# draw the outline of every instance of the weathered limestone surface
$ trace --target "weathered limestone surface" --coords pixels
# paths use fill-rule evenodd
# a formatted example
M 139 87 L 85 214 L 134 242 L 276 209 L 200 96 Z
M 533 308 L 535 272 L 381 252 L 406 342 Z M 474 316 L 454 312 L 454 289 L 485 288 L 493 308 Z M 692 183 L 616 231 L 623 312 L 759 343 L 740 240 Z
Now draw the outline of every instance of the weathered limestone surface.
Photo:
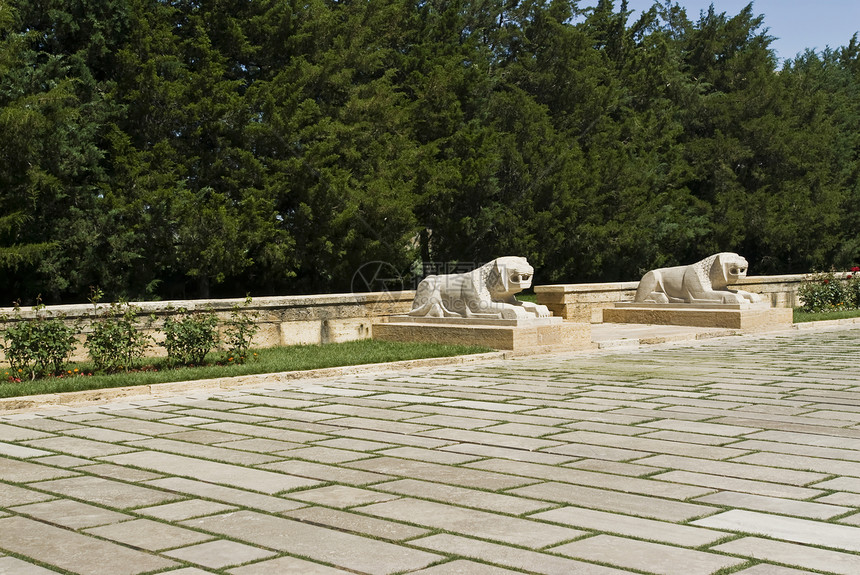
M 433 323 L 419 324 L 412 322 L 401 322 L 394 318 L 389 322 L 382 322 L 373 324 L 373 338 L 387 341 L 415 341 L 483 346 L 494 349 L 518 351 L 548 349 L 580 350 L 592 348 L 590 324 L 565 322 L 558 318 L 553 323 L 539 323 L 535 325 L 476 325 L 448 323 Z
M 747 276 L 748 262 L 736 253 L 722 252 L 711 256 L 694 264 L 651 270 L 644 275 L 638 286 L 634 298 L 634 302 L 652 302 L 658 304 L 672 304 L 676 303 L 691 304 L 743 304 L 748 302 L 755 303 L 761 299 L 758 295 L 744 290 L 730 290 L 727 286 Z
M 859 324 L 694 341 L 652 347 L 502 358 L 498 353 L 483 361 L 409 368 L 391 365 L 370 371 L 329 373 L 326 378 L 261 379 L 254 388 L 186 387 L 171 395 L 114 398 L 87 405 L 68 401 L 15 413 L 0 409 L 0 574 L 150 575 L 154 573 L 254 575 L 282 574 L 485 575 L 524 573 L 547 575 L 710 575 L 727 572 L 749 575 L 854 575 L 860 571 L 860 334 Z
M 157 345 L 148 350 L 152 355 L 167 354 L 158 345 L 163 337 L 160 330 L 165 319 L 183 309 L 191 311 L 213 311 L 222 323 L 228 321 L 233 306 L 239 306 L 250 314 L 259 314 L 256 320 L 259 330 L 253 341 L 254 347 L 268 347 L 286 345 L 339 342 L 370 338 L 372 319 L 407 312 L 414 297 L 414 291 L 387 292 L 270 297 L 254 298 L 249 306 L 244 306 L 244 299 L 198 300 L 184 300 L 153 302 L 131 302 L 139 310 L 140 326 L 143 332 L 153 336 Z M 72 356 L 72 360 L 84 360 L 87 356 L 83 344 L 90 330 L 89 325 L 94 312 L 93 305 L 51 305 L 43 311 L 53 317 L 62 317 L 70 324 L 79 322 L 83 332 L 78 337 L 78 345 Z M 0 308 L 0 316 L 15 320 L 14 308 Z M 31 308 L 22 308 L 20 315 L 23 320 L 34 318 L 36 314 Z M 110 306 L 100 305 L 99 314 Z M 0 362 L 4 359 L 0 352 Z
M 616 302 L 633 301 L 639 281 L 594 284 L 569 284 L 539 285 L 534 288 L 539 303 L 547 306 L 554 315 L 573 321 L 582 321 L 594 323 L 602 323 L 604 309 L 612 308 Z M 804 278 L 802 274 L 794 275 L 764 276 L 748 276 L 727 285 L 731 289 L 739 289 L 758 294 L 774 308 L 792 308 L 799 305 L 797 291 Z
M 465 319 L 472 318 L 509 320 L 543 318 L 551 316 L 549 310 L 544 306 L 516 299 L 515 295 L 531 286 L 535 270 L 524 257 L 506 256 L 496 259 L 470 272 L 444 275 L 432 275 L 424 278 L 418 286 L 409 316 L 418 317 Z
M 621 323 L 692 326 L 738 329 L 745 331 L 755 331 L 790 327 L 794 312 L 788 308 L 758 308 L 754 307 L 735 309 L 720 309 L 700 307 L 693 304 L 687 306 L 667 304 L 655 304 L 642 307 L 626 306 L 623 303 L 603 310 L 603 321 L 609 323 Z
M 632 302 L 617 302 L 603 310 L 603 321 L 613 323 L 691 326 L 749 331 L 757 331 L 789 327 L 793 321 L 791 308 L 771 308 L 769 303 L 756 293 L 740 289 L 730 289 L 729 285 L 745 279 L 748 267 L 747 261 L 737 254 L 725 252 L 713 255 L 692 265 L 656 269 L 647 272 L 639 283 Z
M 373 336 L 376 340 L 457 344 L 482 346 L 502 350 L 513 350 L 588 349 L 592 347 L 590 325 L 564 323 L 561 318 L 553 317 L 546 306 L 516 299 L 516 294 L 531 286 L 534 270 L 525 258 L 510 256 L 497 259 L 471 272 L 427 277 L 419 284 L 411 311 L 406 316 L 393 316 L 373 325 Z
M 534 288 L 538 303 L 546 305 L 553 315 L 569 320 L 578 322 L 601 323 L 603 319 L 603 309 L 610 307 L 616 302 L 633 300 L 638 282 L 599 283 L 595 284 L 573 284 L 539 285 Z

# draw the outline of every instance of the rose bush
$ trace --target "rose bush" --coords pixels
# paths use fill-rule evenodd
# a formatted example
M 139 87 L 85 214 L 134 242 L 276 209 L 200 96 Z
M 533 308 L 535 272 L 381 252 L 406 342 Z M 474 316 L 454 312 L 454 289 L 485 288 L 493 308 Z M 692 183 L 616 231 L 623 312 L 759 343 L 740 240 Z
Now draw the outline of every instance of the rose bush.
M 847 273 L 828 272 L 811 274 L 805 278 L 798 291 L 801 302 L 802 311 L 814 313 L 821 312 L 860 309 L 860 267 L 855 266 Z

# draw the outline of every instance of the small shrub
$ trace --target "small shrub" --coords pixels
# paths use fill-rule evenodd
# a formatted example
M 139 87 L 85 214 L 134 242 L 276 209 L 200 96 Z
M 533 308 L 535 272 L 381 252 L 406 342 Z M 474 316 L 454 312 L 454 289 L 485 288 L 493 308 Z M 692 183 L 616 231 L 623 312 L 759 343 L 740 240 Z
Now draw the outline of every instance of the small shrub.
M 130 305 L 126 302 L 112 303 L 106 310 L 99 314 L 97 303 L 101 296 L 101 292 L 95 289 L 90 300 L 94 308 L 93 317 L 91 323 L 92 331 L 86 338 L 85 346 L 97 370 L 109 373 L 130 369 L 136 365 L 153 342 L 152 338 L 144 333 L 137 325 L 140 308 Z
M 44 306 L 40 303 L 33 308 L 37 314 L 35 319 L 27 320 L 21 319 L 20 308 L 16 303 L 14 322 L 3 331 L 3 341 L 0 345 L 16 379 L 34 379 L 62 374 L 64 365 L 68 360 L 75 346 L 77 329 L 66 324 L 61 316 L 55 317 L 44 311 Z M 8 317 L 3 320 L 9 322 Z
M 189 365 L 199 365 L 204 363 L 205 357 L 218 343 L 217 318 L 212 311 L 189 313 L 183 308 L 178 311 L 183 316 L 179 319 L 170 316 L 165 320 L 163 328 L 165 339 L 163 345 L 167 351 L 169 360 L 176 364 Z
M 826 311 L 836 311 L 860 308 L 860 268 L 854 267 L 850 272 L 839 278 L 834 272 L 812 274 L 805 279 L 797 291 L 802 303 L 801 308 L 803 312 L 816 313 Z
M 248 312 L 236 303 L 232 308 L 229 320 L 224 331 L 225 355 L 223 360 L 230 363 L 243 364 L 249 357 L 249 351 L 253 338 L 259 330 L 259 325 L 255 322 L 259 317 L 259 312 Z M 244 304 L 245 308 L 252 303 L 251 297 L 246 297 Z

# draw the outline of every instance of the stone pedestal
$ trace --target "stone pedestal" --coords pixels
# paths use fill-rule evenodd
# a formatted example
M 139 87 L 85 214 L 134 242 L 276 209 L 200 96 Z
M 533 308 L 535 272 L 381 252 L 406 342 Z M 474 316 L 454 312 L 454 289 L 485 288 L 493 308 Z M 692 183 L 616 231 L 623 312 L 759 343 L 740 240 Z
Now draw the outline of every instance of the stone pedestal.
M 439 343 L 481 346 L 500 350 L 523 351 L 558 351 L 583 350 L 595 347 L 591 340 L 591 325 L 586 323 L 565 322 L 559 317 L 508 320 L 500 319 L 447 318 L 393 316 L 384 321 L 374 323 L 372 327 L 372 338 L 388 341 Z
M 610 323 L 650 324 L 739 329 L 745 331 L 759 331 L 791 327 L 793 321 L 793 311 L 789 308 L 771 308 L 768 303 L 728 304 L 668 304 L 623 302 L 603 310 L 604 321 Z

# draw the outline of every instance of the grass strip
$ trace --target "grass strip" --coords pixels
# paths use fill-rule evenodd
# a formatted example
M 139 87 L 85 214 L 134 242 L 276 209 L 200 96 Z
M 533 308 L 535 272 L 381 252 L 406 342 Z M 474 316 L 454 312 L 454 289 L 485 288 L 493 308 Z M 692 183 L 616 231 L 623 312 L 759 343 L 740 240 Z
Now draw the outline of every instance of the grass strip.
M 801 311 L 801 308 L 794 308 L 793 313 L 793 322 L 798 323 L 827 320 L 834 320 L 860 317 L 860 310 L 842 310 L 838 311 L 812 312 L 807 312 Z
M 493 351 L 487 348 L 472 346 L 423 343 L 388 342 L 368 339 L 349 342 L 267 348 L 252 350 L 257 356 L 244 364 L 223 364 L 221 353 L 212 353 L 207 356 L 207 365 L 191 367 L 173 367 L 163 358 L 151 358 L 145 368 L 112 374 L 78 375 L 92 373 L 93 365 L 86 363 L 74 363 L 67 366 L 67 376 L 18 382 L 10 381 L 0 381 L 0 398 L 142 385 L 290 371 L 301 371 L 315 369 L 438 357 L 448 357 Z M 0 369 L 0 377 L 8 377 L 9 368 Z

